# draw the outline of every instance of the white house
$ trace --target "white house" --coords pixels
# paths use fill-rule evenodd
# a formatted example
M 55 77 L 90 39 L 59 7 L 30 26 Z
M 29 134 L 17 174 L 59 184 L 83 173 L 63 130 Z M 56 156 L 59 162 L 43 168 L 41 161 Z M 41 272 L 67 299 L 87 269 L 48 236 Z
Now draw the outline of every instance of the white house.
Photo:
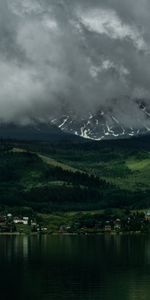
M 18 218 L 17 216 L 15 219 L 14 217 L 14 222 L 15 224 L 19 224 L 28 225 L 29 219 L 28 217 Z

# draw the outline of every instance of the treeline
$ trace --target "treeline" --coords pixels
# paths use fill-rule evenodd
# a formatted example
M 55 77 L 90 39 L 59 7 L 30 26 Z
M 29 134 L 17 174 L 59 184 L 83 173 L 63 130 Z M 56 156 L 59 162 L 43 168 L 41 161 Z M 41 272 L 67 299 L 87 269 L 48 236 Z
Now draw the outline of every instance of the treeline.
M 90 175 L 84 172 L 73 172 L 66 170 L 61 169 L 63 168 L 58 167 L 52 168 L 52 167 L 46 171 L 44 175 L 45 177 L 45 179 L 52 180 L 60 180 L 65 182 L 68 184 L 78 185 L 79 186 L 94 187 L 99 189 L 99 188 L 103 189 L 112 187 L 111 186 L 111 184 L 110 184 L 104 180 L 100 179 L 97 177 L 93 175 Z
M 122 190 L 118 191 L 114 190 L 108 191 L 104 190 L 102 192 L 98 190 L 90 188 L 72 187 L 65 186 L 47 187 L 41 187 L 33 188 L 29 190 L 24 191 L 20 185 L 12 185 L 8 187 L 6 183 L 6 185 L 0 186 L 0 205 L 4 205 L 12 207 L 14 206 L 19 207 L 29 207 L 36 211 L 42 212 L 61 211 L 76 210 L 74 211 L 83 210 L 91 210 L 113 208 L 126 208 L 135 209 L 150 208 L 150 202 L 149 195 L 150 191 L 145 192 L 144 194 L 141 192 L 127 192 Z
M 61 167 L 57 167 L 49 166 L 45 163 L 35 154 L 28 152 L 17 153 L 11 152 L 6 153 L 0 152 L 0 181 L 6 183 L 11 181 L 14 182 L 20 180 L 22 176 L 22 180 L 26 172 L 33 171 L 39 173 L 39 180 L 45 184 L 49 181 L 61 181 L 67 184 L 71 184 L 75 186 L 79 186 L 92 187 L 99 189 L 99 188 L 104 189 L 112 187 L 109 183 L 93 175 L 88 174 L 84 172 L 74 172 L 67 170 L 62 169 Z

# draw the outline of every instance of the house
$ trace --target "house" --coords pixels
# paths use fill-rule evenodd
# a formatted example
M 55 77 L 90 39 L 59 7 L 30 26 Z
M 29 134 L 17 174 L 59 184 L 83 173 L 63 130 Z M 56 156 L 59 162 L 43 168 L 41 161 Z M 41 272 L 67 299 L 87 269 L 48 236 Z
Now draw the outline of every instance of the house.
M 62 233 L 66 233 L 71 230 L 71 226 L 69 225 L 61 225 L 59 229 L 59 232 Z
M 23 217 L 23 223 L 24 225 L 28 225 L 29 221 L 29 217 Z
M 145 220 L 150 221 L 150 211 L 147 211 L 145 215 Z
M 8 219 L 11 219 L 12 218 L 12 214 L 10 213 L 8 213 L 7 216 Z
M 61 233 L 64 233 L 65 231 L 65 226 L 63 225 L 61 225 L 59 229 L 60 234 Z
M 37 225 L 36 221 L 31 220 L 31 226 L 36 227 Z
M 48 231 L 48 228 L 46 227 L 42 227 L 41 230 L 44 234 L 45 233 Z
M 105 232 L 111 232 L 112 228 L 110 222 L 108 221 L 106 221 L 104 229 Z
M 116 219 L 114 222 L 114 230 L 116 231 L 120 231 L 121 229 L 121 220 L 120 219 Z
M 15 224 L 22 224 L 22 219 L 17 217 L 15 217 L 13 221 Z
M 29 218 L 27 217 L 20 218 L 16 217 L 15 216 L 14 220 L 13 220 L 15 224 L 19 224 L 28 225 L 29 221 Z

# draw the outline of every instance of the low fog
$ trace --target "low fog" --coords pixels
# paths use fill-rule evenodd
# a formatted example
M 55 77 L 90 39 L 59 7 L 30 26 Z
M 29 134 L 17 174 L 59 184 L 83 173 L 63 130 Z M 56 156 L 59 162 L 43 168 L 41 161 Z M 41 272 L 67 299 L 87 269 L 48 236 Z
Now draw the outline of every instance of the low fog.
M 150 0 L 128 0 L 124 1 L 116 0 L 18 0 L 0 0 L 0 121 L 27 124 L 36 120 L 46 121 L 52 116 L 71 111 L 80 116 L 84 116 L 90 112 L 94 113 L 98 110 L 110 111 L 125 125 L 136 127 L 150 124 L 143 111 L 139 109 L 138 102 L 143 100 L 149 110 L 150 104 Z

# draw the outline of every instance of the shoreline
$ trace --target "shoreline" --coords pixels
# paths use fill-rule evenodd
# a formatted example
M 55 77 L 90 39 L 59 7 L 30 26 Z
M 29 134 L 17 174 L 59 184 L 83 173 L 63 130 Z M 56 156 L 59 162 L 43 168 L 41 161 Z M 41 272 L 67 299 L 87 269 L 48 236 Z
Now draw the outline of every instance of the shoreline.
M 30 233 L 8 232 L 0 232 L 0 236 L 96 236 L 103 235 L 112 236 L 129 235 L 148 235 L 149 233 L 150 232 L 133 231 L 127 232 L 123 231 L 125 232 L 106 232 L 88 233 L 62 233 L 58 232 L 46 233 L 40 233 L 36 232 L 34 233 Z

